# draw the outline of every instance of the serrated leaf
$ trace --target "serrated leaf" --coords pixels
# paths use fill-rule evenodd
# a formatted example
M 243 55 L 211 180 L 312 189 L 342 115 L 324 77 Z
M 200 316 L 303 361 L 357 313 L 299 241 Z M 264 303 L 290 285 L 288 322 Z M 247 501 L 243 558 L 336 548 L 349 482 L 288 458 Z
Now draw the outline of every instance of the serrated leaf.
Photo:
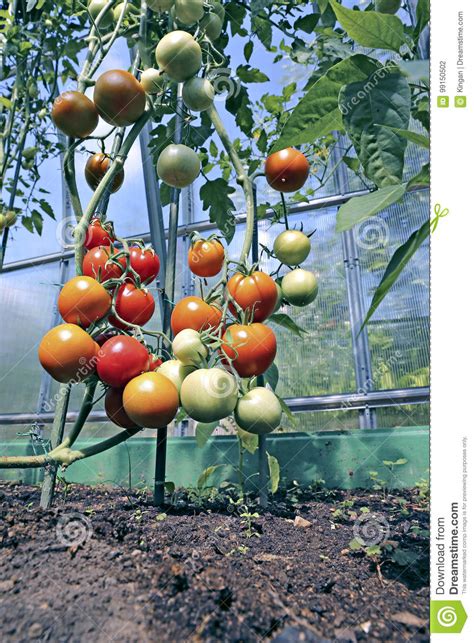
M 195 437 L 198 448 L 203 448 L 211 436 L 213 432 L 219 424 L 219 422 L 213 422 L 211 423 L 197 423 L 195 431 Z
M 269 471 L 270 489 L 271 493 L 275 494 L 278 489 L 280 478 L 280 466 L 278 461 L 276 457 L 271 455 L 267 451 L 267 459 Z
M 376 310 L 396 281 L 412 257 L 425 240 L 428 238 L 430 231 L 430 222 L 428 221 L 412 234 L 407 241 L 398 248 L 393 255 L 388 265 L 381 281 L 374 294 L 370 307 L 362 325 L 361 330 L 368 322 Z
M 408 129 L 410 118 L 411 96 L 407 79 L 397 71 L 387 68 L 380 70 L 366 81 L 352 82 L 342 87 L 339 97 L 339 103 L 345 128 L 352 142 L 367 177 L 380 187 L 401 182 L 404 164 L 404 157 L 407 141 L 397 130 L 402 131 Z
M 206 468 L 200 475 L 197 482 L 197 487 L 200 491 L 205 487 L 211 477 L 217 470 L 226 465 L 222 464 L 217 465 L 213 465 Z
M 269 80 L 268 76 L 261 71 L 257 69 L 253 68 L 248 65 L 239 65 L 236 71 L 237 75 L 243 82 L 252 83 L 257 83 L 268 82 Z
M 358 80 L 365 80 L 382 65 L 368 56 L 357 54 L 338 63 L 332 67 L 310 87 L 293 111 L 283 128 L 280 137 L 273 145 L 271 151 L 275 152 L 290 146 L 295 146 L 307 143 L 314 143 L 315 140 L 336 130 L 340 130 L 344 128 L 338 100 L 341 88 L 348 83 Z
M 247 136 L 251 136 L 254 124 L 254 119 L 252 110 L 250 104 L 250 100 L 247 88 L 242 85 L 226 98 L 226 109 L 236 117 L 236 123 Z
M 37 210 L 33 210 L 31 214 L 32 222 L 35 229 L 37 233 L 41 236 L 43 228 L 43 218 L 41 214 Z
M 55 219 L 55 215 L 53 210 L 51 206 L 48 202 L 43 199 L 39 199 L 39 204 L 42 210 L 49 216 L 53 219 Z
M 269 20 L 260 16 L 252 15 L 251 20 L 251 31 L 256 34 L 259 39 L 266 49 L 270 49 L 272 41 L 272 26 Z
M 403 24 L 397 16 L 371 11 L 362 11 L 345 8 L 335 0 L 328 0 L 341 26 L 356 43 L 364 47 L 385 49 L 394 51 L 398 53 L 401 47 L 405 42 L 405 37 Z
M 352 198 L 340 207 L 337 213 L 336 220 L 336 232 L 342 232 L 350 229 L 355 225 L 367 219 L 400 200 L 406 192 L 406 184 L 400 184 L 398 185 L 391 185 L 377 190 L 366 195 Z
M 235 207 L 233 202 L 229 197 L 234 191 L 224 179 L 219 178 L 214 180 L 205 182 L 200 189 L 200 194 L 203 204 L 203 210 L 210 210 L 209 215 L 210 221 L 216 225 L 222 233 L 229 244 L 235 234 Z
M 279 378 L 279 371 L 277 366 L 274 361 L 267 370 L 263 374 L 264 381 L 269 384 L 274 392 L 278 384 Z
M 291 317 L 286 314 L 282 313 L 275 313 L 270 316 L 268 321 L 273 322 L 278 325 L 283 327 L 296 335 L 301 338 L 308 332 L 297 324 Z

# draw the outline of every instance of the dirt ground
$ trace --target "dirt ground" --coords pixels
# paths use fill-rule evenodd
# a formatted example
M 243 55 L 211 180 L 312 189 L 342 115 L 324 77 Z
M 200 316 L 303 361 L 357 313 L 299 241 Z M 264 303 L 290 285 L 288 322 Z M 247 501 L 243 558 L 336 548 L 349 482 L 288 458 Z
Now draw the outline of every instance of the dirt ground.
M 428 536 L 428 505 L 418 490 L 393 495 L 373 492 L 288 491 L 265 512 L 255 506 L 236 505 L 222 495 L 205 500 L 197 496 L 175 496 L 175 504 L 164 511 L 151 506 L 148 493 L 112 488 L 65 487 L 57 494 L 53 510 L 38 510 L 39 488 L 8 483 L 0 485 L 0 634 L 2 641 L 138 641 L 142 642 L 255 641 L 270 639 L 283 643 L 298 641 L 429 641 Z M 363 545 L 357 548 L 356 535 Z

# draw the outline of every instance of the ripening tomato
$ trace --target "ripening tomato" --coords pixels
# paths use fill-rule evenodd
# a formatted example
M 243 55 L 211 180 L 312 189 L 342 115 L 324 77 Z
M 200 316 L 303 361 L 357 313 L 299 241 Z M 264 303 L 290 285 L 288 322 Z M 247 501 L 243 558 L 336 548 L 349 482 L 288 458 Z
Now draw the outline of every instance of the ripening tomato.
M 269 433 L 279 426 L 282 418 L 282 408 L 278 397 L 270 390 L 264 387 L 255 387 L 238 400 L 234 413 L 235 419 L 239 427 L 248 432 L 259 435 Z
M 160 261 L 158 256 L 151 247 L 143 249 L 137 246 L 130 247 L 130 266 L 139 276 L 142 283 L 145 284 L 152 282 L 157 276 L 160 270 Z
M 108 417 L 113 423 L 122 428 L 129 429 L 140 428 L 134 421 L 130 419 L 125 410 L 123 404 L 123 388 L 110 388 L 106 394 L 104 402 L 105 411 Z
M 96 190 L 100 182 L 107 172 L 112 162 L 110 158 L 102 153 L 97 153 L 91 156 L 90 156 L 86 163 L 84 172 L 86 181 L 92 190 Z M 109 190 L 111 193 L 115 193 L 122 185 L 124 180 L 124 171 L 122 167 L 115 175 L 112 180 Z
M 199 331 L 211 328 L 217 328 L 222 318 L 222 311 L 215 306 L 207 304 L 202 298 L 191 296 L 183 299 L 177 303 L 172 312 L 171 317 L 171 327 L 175 337 L 181 330 L 189 328 Z
M 272 330 L 266 325 L 259 323 L 254 323 L 246 325 L 235 324 L 228 327 L 224 339 L 224 343 L 222 347 L 223 352 L 229 357 L 233 367 L 241 377 L 249 377 L 259 375 L 265 372 L 270 366 L 275 359 L 277 347 L 276 338 Z
M 253 315 L 252 321 L 257 322 L 263 321 L 272 314 L 278 297 L 278 293 L 276 285 L 272 278 L 264 272 L 256 271 L 250 275 L 246 276 L 240 273 L 233 275 L 227 285 L 228 292 L 238 305 L 249 315 Z M 228 306 L 232 312 L 236 315 L 236 310 L 231 301 Z
M 316 299 L 318 292 L 318 280 L 316 275 L 309 271 L 302 269 L 295 269 L 284 276 L 281 285 L 282 292 L 284 299 L 293 305 L 302 307 L 311 303 Z
M 55 380 L 65 383 L 71 381 L 81 381 L 94 372 L 97 359 L 98 347 L 95 341 L 81 328 L 75 324 L 65 323 L 52 328 L 41 340 L 38 351 L 39 360 L 42 366 Z
M 311 249 L 310 239 L 302 231 L 296 230 L 285 230 L 276 237 L 273 247 L 273 252 L 278 260 L 283 264 L 290 266 L 294 266 L 303 263 L 308 256 Z
M 301 188 L 308 178 L 310 166 L 305 156 L 300 152 L 293 148 L 286 148 L 286 149 L 273 153 L 266 159 L 265 166 L 265 174 L 267 181 L 272 188 L 281 192 L 293 192 Z
M 236 380 L 231 374 L 220 368 L 205 368 L 194 371 L 183 380 L 180 393 L 182 406 L 191 418 L 199 422 L 210 423 L 227 417 L 234 411 L 238 397 L 238 386 Z
M 144 89 L 132 74 L 124 70 L 110 70 L 105 72 L 97 79 L 94 89 L 94 102 L 100 115 L 107 123 L 120 127 L 131 125 L 141 117 L 145 109 L 146 103 L 146 95 Z
M 109 246 L 113 244 L 115 238 L 110 224 L 103 224 L 99 218 L 94 217 L 88 227 L 84 244 L 85 249 L 89 250 L 99 246 Z
M 126 335 L 119 335 L 106 341 L 101 348 L 97 362 L 97 372 L 100 379 L 110 386 L 117 388 L 124 387 L 131 379 L 148 370 L 149 364 L 149 354 L 145 346 L 139 342 L 136 338 Z
M 111 297 L 105 288 L 94 279 L 88 276 L 77 276 L 70 280 L 63 286 L 58 299 L 58 308 L 61 315 L 65 322 L 78 324 L 86 327 L 105 316 L 109 310 L 111 305 Z
M 191 34 L 181 30 L 173 30 L 160 39 L 155 51 L 155 56 L 158 67 L 162 70 L 173 80 L 177 82 L 182 82 L 189 79 L 197 73 L 201 66 L 202 62 L 202 51 L 200 46 Z
M 66 91 L 57 97 L 54 102 L 51 114 L 54 123 L 58 129 L 68 136 L 76 138 L 84 138 L 90 135 L 96 129 L 98 122 L 98 114 L 97 109 L 93 102 L 83 94 L 77 91 Z
M 224 249 L 221 243 L 216 239 L 207 240 L 199 239 L 193 243 L 188 252 L 188 264 L 191 271 L 195 274 L 201 277 L 209 277 L 217 275 L 222 268 L 225 256 Z
M 155 303 L 152 294 L 146 289 L 142 288 L 138 288 L 132 283 L 126 282 L 119 288 L 115 303 L 115 309 L 118 316 L 126 322 L 140 326 L 144 326 L 152 317 L 155 309 Z M 109 319 L 110 323 L 115 326 L 122 329 L 126 329 L 129 327 L 112 315 Z
M 128 416 L 140 426 L 151 428 L 159 428 L 167 426 L 175 417 L 178 409 L 179 402 L 178 391 L 172 382 L 165 376 L 157 372 L 148 372 L 134 378 L 126 385 L 123 395 L 124 408 Z
M 110 247 L 99 246 L 88 251 L 84 257 L 83 262 L 83 274 L 89 277 L 93 278 L 102 283 L 110 279 L 114 279 L 119 278 L 122 274 L 126 265 L 125 257 L 121 257 L 117 260 L 120 265 L 109 259 L 116 251 Z

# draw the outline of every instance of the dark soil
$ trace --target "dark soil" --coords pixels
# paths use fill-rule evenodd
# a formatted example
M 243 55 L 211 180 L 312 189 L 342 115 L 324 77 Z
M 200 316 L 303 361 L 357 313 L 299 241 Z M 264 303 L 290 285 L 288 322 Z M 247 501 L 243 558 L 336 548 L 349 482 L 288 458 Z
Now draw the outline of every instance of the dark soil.
M 233 507 L 222 494 L 206 502 L 197 497 L 180 498 L 165 513 L 151 506 L 147 494 L 117 489 L 74 486 L 57 495 L 53 510 L 38 510 L 39 489 L 10 483 L 0 485 L 0 634 L 2 641 L 138 641 L 142 642 L 259 641 L 266 639 L 287 643 L 295 641 L 428 641 L 428 516 L 426 502 L 417 491 L 384 496 L 378 492 L 289 492 L 265 512 L 252 505 L 248 513 L 261 514 L 248 518 L 242 506 Z M 380 543 L 372 548 L 351 549 L 349 543 L 361 532 L 367 541 Z M 295 515 L 309 522 L 305 527 L 294 523 Z

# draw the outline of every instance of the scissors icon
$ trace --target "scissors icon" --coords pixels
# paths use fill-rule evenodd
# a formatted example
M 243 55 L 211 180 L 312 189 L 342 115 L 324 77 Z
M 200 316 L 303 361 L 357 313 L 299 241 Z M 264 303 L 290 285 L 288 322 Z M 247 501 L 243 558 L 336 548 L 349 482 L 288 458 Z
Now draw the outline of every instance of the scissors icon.
M 441 209 L 441 205 L 438 203 L 439 204 L 435 204 L 434 209 L 435 217 L 431 220 L 430 225 L 431 229 L 431 233 L 434 233 L 438 225 L 439 219 L 444 217 L 448 215 L 449 214 L 449 210 L 447 208 Z

